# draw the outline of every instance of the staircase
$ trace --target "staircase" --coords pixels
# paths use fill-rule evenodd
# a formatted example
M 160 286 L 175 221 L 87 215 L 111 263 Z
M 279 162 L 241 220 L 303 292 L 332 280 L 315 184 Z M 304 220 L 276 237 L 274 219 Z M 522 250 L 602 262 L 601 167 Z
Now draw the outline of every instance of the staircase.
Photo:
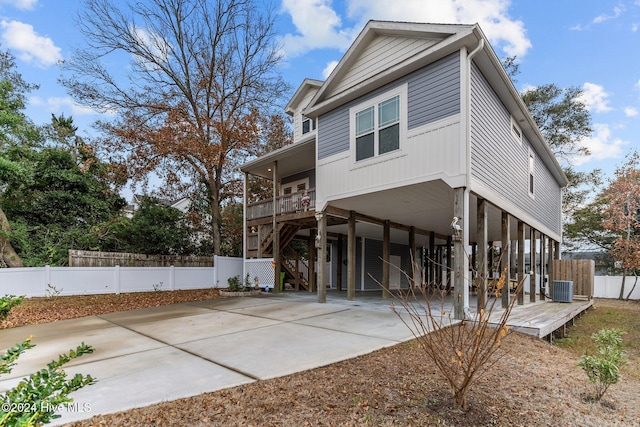
M 283 252 L 282 263 L 282 267 L 285 273 L 285 277 L 289 283 L 293 284 L 298 291 L 301 288 L 305 290 L 309 290 L 309 282 L 305 274 L 308 276 L 309 269 L 308 268 L 308 262 L 300 257 L 299 253 L 288 247 Z
M 281 248 L 285 248 L 295 236 L 299 230 L 300 227 L 297 225 L 289 223 L 279 223 L 277 229 L 280 239 L 279 243 Z M 271 229 L 268 235 L 262 240 L 261 245 L 261 250 L 264 255 L 273 255 L 273 229 Z

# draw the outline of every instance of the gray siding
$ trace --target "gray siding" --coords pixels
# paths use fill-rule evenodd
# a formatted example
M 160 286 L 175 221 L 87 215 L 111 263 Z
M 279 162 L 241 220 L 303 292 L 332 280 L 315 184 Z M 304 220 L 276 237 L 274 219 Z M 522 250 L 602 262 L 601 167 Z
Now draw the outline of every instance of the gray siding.
M 446 57 L 391 83 L 319 117 L 318 124 L 318 160 L 349 150 L 349 112 L 350 108 L 402 84 L 408 83 L 408 130 L 460 113 L 460 107 L 459 52 Z
M 561 229 L 561 218 L 560 205 L 561 189 L 549 171 L 525 137 L 521 144 L 511 135 L 511 116 L 474 63 L 471 72 L 471 173 L 473 178 L 520 207 L 546 226 L 559 233 Z M 534 168 L 534 198 L 530 197 L 528 191 L 529 168 L 528 168 L 529 149 L 534 153 L 536 160 Z
M 281 183 L 282 185 L 307 178 L 309 179 L 309 188 L 316 188 L 316 183 L 315 168 L 310 170 L 306 171 L 282 178 Z
M 342 290 L 346 292 L 348 280 L 348 271 L 346 262 L 347 260 L 347 255 L 348 243 L 346 237 L 343 239 L 342 258 L 340 261 L 338 258 L 338 241 L 336 240 L 332 241 L 331 249 L 332 253 L 331 260 L 332 289 L 337 289 L 338 278 L 337 277 L 337 263 L 342 261 Z M 361 270 L 362 261 L 361 238 L 357 237 L 356 242 L 356 290 L 360 290 L 360 284 L 362 279 Z

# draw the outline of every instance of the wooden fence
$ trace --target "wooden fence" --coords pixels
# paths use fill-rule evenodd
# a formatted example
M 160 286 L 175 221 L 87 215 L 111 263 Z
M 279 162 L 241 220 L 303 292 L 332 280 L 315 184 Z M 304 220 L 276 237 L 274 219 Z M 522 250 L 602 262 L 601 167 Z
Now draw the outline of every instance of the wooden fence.
M 552 276 L 551 280 L 567 280 L 573 282 L 573 295 L 579 297 L 585 297 L 590 299 L 594 296 L 595 260 L 578 259 L 576 260 L 552 260 Z
M 214 257 L 194 256 L 160 255 L 152 255 L 128 253 L 108 252 L 73 250 L 69 250 L 69 267 L 112 267 L 116 266 L 129 267 L 167 267 L 171 266 L 180 267 L 214 267 Z

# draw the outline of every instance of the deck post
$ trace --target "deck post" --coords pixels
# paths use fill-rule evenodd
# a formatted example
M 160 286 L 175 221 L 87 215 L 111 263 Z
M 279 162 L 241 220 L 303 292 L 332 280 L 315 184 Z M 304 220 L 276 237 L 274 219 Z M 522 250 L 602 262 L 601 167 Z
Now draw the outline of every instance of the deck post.
M 537 276 L 537 232 L 532 226 L 530 229 L 530 275 L 531 273 L 530 282 L 530 302 L 534 303 L 536 302 Z
M 546 299 L 548 290 L 547 287 L 547 279 L 546 275 L 547 267 L 547 238 L 544 234 L 540 233 L 540 299 L 544 301 Z
M 311 292 L 315 291 L 317 285 L 316 282 L 316 273 L 315 269 L 316 251 L 315 242 L 316 230 L 311 228 L 308 244 L 308 251 L 309 255 L 308 264 L 308 282 L 309 284 L 308 291 Z
M 282 260 L 280 254 L 279 233 L 277 223 L 277 182 L 277 174 L 278 162 L 274 161 L 272 169 L 273 176 L 272 177 L 273 182 L 272 195 L 273 199 L 272 236 L 272 255 L 275 261 L 274 272 L 274 292 L 276 293 L 280 292 L 280 273 L 282 269 Z
M 461 320 L 465 318 L 465 309 L 468 309 L 469 303 L 468 299 L 469 297 L 469 261 L 465 250 L 468 245 L 469 239 L 469 232 L 468 227 L 470 223 L 468 216 L 469 210 L 468 206 L 469 192 L 464 188 L 454 188 L 454 216 L 458 217 L 462 223 L 460 236 L 454 239 L 454 257 L 455 261 L 454 270 L 454 294 L 453 298 L 454 312 L 454 318 Z
M 501 295 L 501 300 L 502 308 L 508 308 L 510 297 L 510 244 L 511 240 L 510 235 L 510 216 L 508 212 L 502 211 L 502 230 L 501 263 L 500 274 L 506 273 L 504 285 Z
M 383 292 L 383 298 L 389 298 L 390 296 L 390 232 L 390 221 L 385 219 L 383 226 L 383 276 L 382 280 Z
M 318 223 L 318 234 L 315 239 L 318 252 L 318 270 L 317 275 L 318 279 L 317 288 L 318 303 L 326 303 L 326 286 L 327 282 L 326 271 L 327 239 L 326 228 L 327 220 L 325 212 L 316 212 L 315 217 Z
M 525 260 L 525 251 L 524 247 L 525 243 L 525 225 L 523 221 L 518 221 L 517 251 L 517 279 L 519 284 L 524 278 L 524 274 L 525 268 L 524 264 Z M 521 286 L 518 291 L 517 296 L 517 305 L 524 305 L 524 286 Z
M 485 308 L 487 303 L 487 289 L 488 267 L 488 261 L 487 257 L 488 251 L 488 229 L 487 202 L 483 199 L 478 199 L 477 208 L 477 225 L 478 255 L 478 261 L 476 275 L 476 283 L 478 294 L 478 309 Z
M 435 258 L 436 260 L 435 253 L 435 232 L 431 231 L 429 237 L 429 254 L 427 258 L 427 271 L 428 273 L 427 286 L 431 287 L 435 289 L 436 284 L 435 275 L 436 271 Z
M 343 235 L 339 234 L 337 242 L 337 260 L 336 269 L 337 279 L 336 288 L 338 292 L 342 291 L 342 265 L 343 255 Z
M 414 290 L 416 270 L 416 250 L 415 231 L 415 227 L 410 225 L 409 230 L 409 237 L 410 259 L 411 264 L 408 272 L 409 278 L 409 287 Z
M 356 265 L 356 220 L 355 211 L 350 211 L 348 220 L 347 251 L 347 300 L 355 300 Z

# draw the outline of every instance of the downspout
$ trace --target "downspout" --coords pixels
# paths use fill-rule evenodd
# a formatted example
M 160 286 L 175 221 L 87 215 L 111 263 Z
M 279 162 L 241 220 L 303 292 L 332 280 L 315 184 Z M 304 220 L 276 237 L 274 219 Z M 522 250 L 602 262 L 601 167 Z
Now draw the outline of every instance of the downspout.
M 247 274 L 246 268 L 247 252 L 247 241 L 248 237 L 247 228 L 247 214 L 248 178 L 248 172 L 245 172 L 244 175 L 243 198 L 243 247 L 242 251 L 243 263 L 243 271 L 242 275 L 243 281 Z
M 477 47 L 470 53 L 466 56 L 465 85 L 465 137 L 466 159 L 465 187 L 463 196 L 464 210 L 464 214 L 462 220 L 462 241 L 465 253 L 469 245 L 470 237 L 470 220 L 469 216 L 470 208 L 469 204 L 470 200 L 471 162 L 471 121 L 470 116 L 471 110 L 470 106 L 471 102 L 471 74 L 472 60 L 485 46 L 484 38 L 480 38 Z M 458 313 L 456 317 L 464 318 L 469 312 L 470 301 L 469 300 L 469 286 L 463 285 L 463 312 L 462 317 Z M 471 278 L 469 275 L 469 262 L 468 257 L 463 256 L 464 270 L 464 275 L 463 284 L 471 283 Z

